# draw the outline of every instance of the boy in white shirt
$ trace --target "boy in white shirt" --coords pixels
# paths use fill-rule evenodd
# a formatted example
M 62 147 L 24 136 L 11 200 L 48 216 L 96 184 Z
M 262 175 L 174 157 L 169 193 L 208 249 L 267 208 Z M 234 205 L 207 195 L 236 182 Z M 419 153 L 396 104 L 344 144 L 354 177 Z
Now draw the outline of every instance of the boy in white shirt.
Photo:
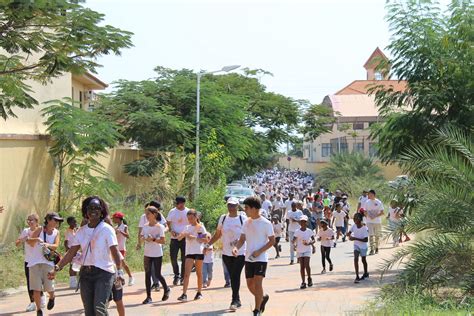
M 335 223 L 337 233 L 336 237 L 336 241 L 338 241 L 340 236 L 342 235 L 342 239 L 344 243 L 345 241 L 345 237 L 343 234 L 344 225 L 345 217 L 348 215 L 342 210 L 343 206 L 344 205 L 340 202 L 336 204 L 336 210 L 333 214 L 333 227 Z
M 356 274 L 356 278 L 354 283 L 358 283 L 362 280 L 369 277 L 367 261 L 366 260 L 367 253 L 369 232 L 367 227 L 362 222 L 362 216 L 359 212 L 354 215 L 354 223 L 348 233 L 349 240 L 354 241 L 354 265 Z M 359 256 L 361 257 L 364 269 L 364 273 L 361 279 L 359 276 Z
M 376 254 L 378 253 L 379 241 L 381 235 L 382 223 L 382 217 L 384 213 L 384 207 L 381 201 L 376 198 L 376 194 L 374 190 L 370 190 L 368 194 L 368 200 L 364 203 L 363 207 L 365 210 L 364 214 L 367 226 L 369 232 L 370 250 L 370 255 Z
M 271 248 L 275 242 L 275 238 L 271 222 L 261 216 L 259 212 L 261 205 L 259 197 L 248 197 L 243 202 L 246 214 L 249 218 L 244 224 L 240 238 L 233 250 L 233 255 L 236 256 L 239 254 L 239 250 L 246 242 L 245 267 L 245 273 L 248 288 L 255 298 L 255 308 L 253 312 L 253 316 L 259 316 L 265 311 L 265 306 L 269 299 L 269 294 L 264 295 L 263 286 L 263 280 L 265 276 L 268 261 L 267 250 Z
M 299 258 L 300 268 L 300 272 L 302 283 L 300 289 L 306 289 L 305 276 L 305 270 L 308 276 L 308 286 L 311 287 L 313 286 L 311 275 L 310 260 L 312 252 L 312 246 L 315 242 L 314 238 L 314 234 L 312 230 L 307 227 L 308 217 L 304 214 L 300 219 L 300 228 L 295 231 L 293 241 L 291 242 L 296 243 L 297 257 Z

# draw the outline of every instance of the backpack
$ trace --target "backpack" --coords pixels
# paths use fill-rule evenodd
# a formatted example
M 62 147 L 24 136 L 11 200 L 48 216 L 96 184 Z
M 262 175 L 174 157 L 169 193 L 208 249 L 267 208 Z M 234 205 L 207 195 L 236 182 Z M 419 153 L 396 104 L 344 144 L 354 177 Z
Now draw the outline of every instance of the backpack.
M 241 215 L 239 213 L 238 217 L 239 215 L 239 219 L 242 227 L 243 224 L 243 220 Z M 223 227 L 226 218 L 227 216 L 228 215 L 224 215 L 222 222 L 221 226 L 222 225 Z

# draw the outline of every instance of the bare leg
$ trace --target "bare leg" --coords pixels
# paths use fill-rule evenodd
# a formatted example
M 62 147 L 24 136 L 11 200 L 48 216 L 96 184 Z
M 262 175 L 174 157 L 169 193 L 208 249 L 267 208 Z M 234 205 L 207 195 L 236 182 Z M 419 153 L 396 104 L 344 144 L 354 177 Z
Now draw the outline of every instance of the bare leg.
M 300 274 L 302 282 L 303 284 L 305 281 L 305 257 L 301 257 L 299 262 L 300 264 Z
M 253 278 L 247 278 L 246 280 L 247 282 L 247 286 L 249 290 L 252 294 L 253 295 L 255 295 L 255 283 Z
M 311 279 L 311 272 L 310 261 L 310 257 L 305 257 L 304 259 L 305 265 L 306 273 L 309 279 L 310 277 Z M 303 281 L 304 283 L 304 280 Z
M 366 257 L 361 257 L 364 269 L 364 273 L 367 274 L 368 272 L 368 266 L 367 262 Z
M 114 302 L 116 303 L 117 313 L 118 311 L 119 316 L 125 316 L 125 308 L 123 302 L 123 300 L 118 301 Z
M 194 260 L 192 259 L 186 258 L 185 261 L 185 268 L 184 279 L 183 290 L 183 294 L 186 294 L 189 285 L 189 281 L 191 273 L 192 268 L 194 264 Z M 201 272 L 202 274 L 202 271 Z
M 357 279 L 358 277 L 359 279 L 359 266 L 358 262 L 359 256 L 359 252 L 354 252 L 354 265 Z
M 36 291 L 33 291 L 33 295 L 34 301 L 36 305 L 36 309 L 39 310 L 41 309 L 41 293 L 42 292 L 34 290 Z
M 196 274 L 197 278 L 198 292 L 200 292 L 202 291 L 203 281 L 202 268 L 203 270 L 203 260 L 196 260 L 195 262 Z
M 254 287 L 255 305 L 255 309 L 259 310 L 262 302 L 264 293 L 263 292 L 263 277 L 261 276 L 255 276 L 253 277 L 254 283 Z
M 128 265 L 124 259 L 122 262 L 122 264 L 129 277 L 132 277 L 131 271 Z

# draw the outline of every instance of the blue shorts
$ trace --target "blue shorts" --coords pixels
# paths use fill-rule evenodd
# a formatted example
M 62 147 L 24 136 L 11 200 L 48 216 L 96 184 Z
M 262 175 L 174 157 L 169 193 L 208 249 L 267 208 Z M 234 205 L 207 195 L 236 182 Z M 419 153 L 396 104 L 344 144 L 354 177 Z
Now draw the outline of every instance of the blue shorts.
M 306 257 L 311 257 L 311 251 L 306 252 L 298 253 L 297 254 L 297 258 Z
M 354 245 L 354 255 L 358 254 L 363 257 L 366 257 L 367 255 L 368 248 L 361 248 L 360 246 L 356 245 Z

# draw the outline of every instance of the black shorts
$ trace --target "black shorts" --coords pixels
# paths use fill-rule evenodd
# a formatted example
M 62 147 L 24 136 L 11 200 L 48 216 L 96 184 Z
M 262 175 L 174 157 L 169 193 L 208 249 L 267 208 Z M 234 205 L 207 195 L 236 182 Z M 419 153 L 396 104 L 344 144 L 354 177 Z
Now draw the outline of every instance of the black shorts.
M 184 256 L 188 259 L 199 260 L 204 260 L 204 254 L 192 254 Z
M 267 266 L 267 262 L 250 262 L 246 261 L 245 264 L 245 275 L 246 279 L 252 278 L 255 276 L 260 276 L 265 277 Z
M 109 300 L 109 301 L 112 300 L 115 302 L 122 300 L 123 294 L 123 288 L 119 290 L 116 290 L 115 285 L 114 283 L 112 287 L 112 292 L 110 297 Z

